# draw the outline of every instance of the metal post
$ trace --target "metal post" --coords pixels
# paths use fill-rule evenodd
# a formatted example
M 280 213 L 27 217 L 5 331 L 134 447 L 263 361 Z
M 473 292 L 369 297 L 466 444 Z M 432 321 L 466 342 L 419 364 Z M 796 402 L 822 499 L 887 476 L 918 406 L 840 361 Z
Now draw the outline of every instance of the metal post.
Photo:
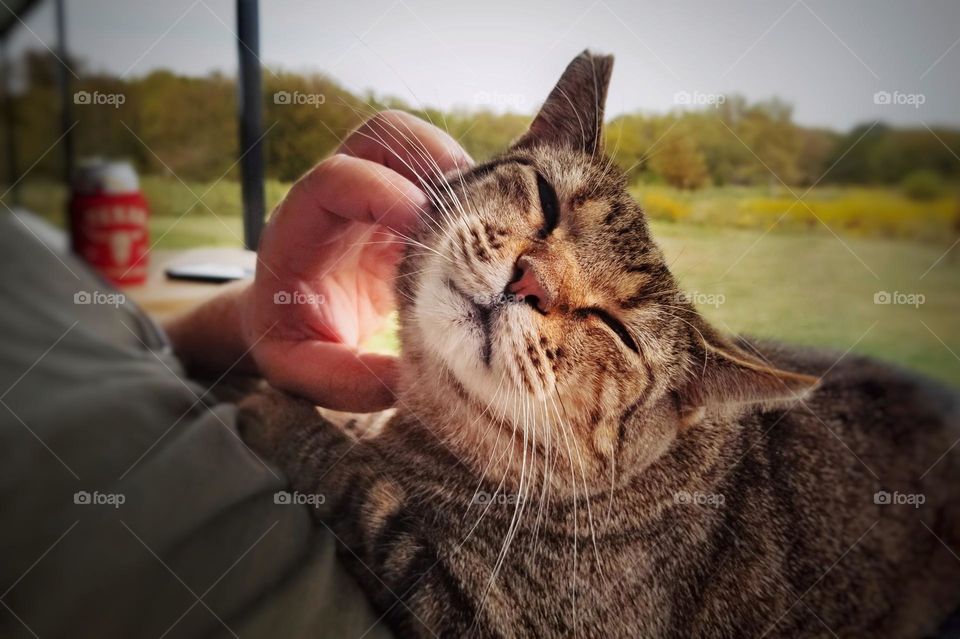
M 12 199 L 14 204 L 19 204 L 19 172 L 17 164 L 17 154 L 15 116 L 13 100 L 13 83 L 12 78 L 13 66 L 9 57 L 8 40 L 5 36 L 0 41 L 0 64 L 2 68 L 4 125 L 6 129 L 5 142 L 8 187 L 11 191 Z
M 61 102 L 61 132 L 63 136 L 62 144 L 64 161 L 64 179 L 68 189 L 72 178 L 74 163 L 74 150 L 72 129 L 71 112 L 72 97 L 71 92 L 70 69 L 66 66 L 68 62 L 68 51 L 66 35 L 66 21 L 64 0 L 55 0 L 55 15 L 57 39 L 57 53 L 62 63 L 57 65 L 58 73 L 57 78 L 59 95 Z
M 239 131 L 241 160 L 240 161 L 245 245 L 248 249 L 256 250 L 264 223 L 265 211 L 264 159 L 261 136 L 262 122 L 261 70 L 259 56 L 259 27 L 258 0 L 236 0 L 239 59 L 238 78 L 239 100 Z

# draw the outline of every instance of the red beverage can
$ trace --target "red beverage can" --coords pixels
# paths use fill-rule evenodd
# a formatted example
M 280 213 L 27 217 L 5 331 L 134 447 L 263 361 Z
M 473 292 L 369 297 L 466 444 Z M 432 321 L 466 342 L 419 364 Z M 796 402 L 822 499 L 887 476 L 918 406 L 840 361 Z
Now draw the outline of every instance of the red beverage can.
M 146 280 L 149 244 L 148 225 L 149 210 L 147 202 L 140 189 L 136 172 L 130 162 L 120 161 L 88 160 L 80 164 L 73 182 L 69 209 L 72 249 L 110 282 L 120 285 L 140 284 Z

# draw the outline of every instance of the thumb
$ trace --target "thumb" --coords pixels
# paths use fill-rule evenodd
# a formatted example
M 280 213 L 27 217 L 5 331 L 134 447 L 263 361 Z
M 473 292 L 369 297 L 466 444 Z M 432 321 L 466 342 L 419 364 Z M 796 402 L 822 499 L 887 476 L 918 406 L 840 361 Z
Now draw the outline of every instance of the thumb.
M 270 384 L 280 389 L 303 397 L 320 406 L 334 410 L 363 413 L 387 409 L 393 406 L 399 373 L 399 360 L 392 356 L 359 352 L 342 344 L 317 341 L 273 342 L 263 344 L 255 355 L 259 367 Z

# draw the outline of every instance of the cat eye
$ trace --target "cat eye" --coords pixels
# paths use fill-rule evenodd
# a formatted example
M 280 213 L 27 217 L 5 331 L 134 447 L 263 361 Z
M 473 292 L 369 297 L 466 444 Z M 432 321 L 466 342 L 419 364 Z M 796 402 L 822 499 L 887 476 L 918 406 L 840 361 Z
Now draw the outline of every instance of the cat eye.
M 627 348 L 636 353 L 639 353 L 638 345 L 629 332 L 624 324 L 602 309 L 596 307 L 583 310 L 585 315 L 591 315 L 599 319 L 611 330 L 617 335 Z
M 556 227 L 559 221 L 559 205 L 557 196 L 554 189 L 538 171 L 536 175 L 537 186 L 541 209 L 544 217 L 544 224 L 539 233 L 541 239 L 547 237 Z

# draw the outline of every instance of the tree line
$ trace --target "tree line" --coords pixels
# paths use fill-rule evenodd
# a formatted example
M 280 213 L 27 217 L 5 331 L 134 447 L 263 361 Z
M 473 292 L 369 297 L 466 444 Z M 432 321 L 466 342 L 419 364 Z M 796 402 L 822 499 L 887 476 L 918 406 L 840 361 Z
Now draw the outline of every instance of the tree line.
M 655 114 L 634 113 L 616 117 L 607 124 L 607 150 L 634 181 L 664 183 L 687 190 L 708 186 L 780 184 L 807 186 L 816 183 L 869 184 L 899 184 L 922 177 L 927 186 L 960 182 L 960 130 L 896 128 L 880 123 L 865 123 L 845 132 L 801 126 L 794 122 L 791 106 L 777 99 L 752 103 L 741 96 L 728 96 L 725 101 L 698 110 Z M 237 88 L 235 79 L 217 72 L 204 77 L 188 77 L 164 70 L 126 79 L 105 73 L 83 72 L 80 64 L 73 62 L 82 79 L 73 82 L 72 119 L 77 122 L 73 132 L 77 157 L 100 156 L 131 159 L 142 173 L 173 174 L 184 180 L 207 181 L 237 174 Z M 445 128 L 478 160 L 500 151 L 527 128 L 531 115 L 480 110 L 427 110 L 397 99 L 370 94 L 356 95 L 325 75 L 265 71 L 263 75 L 264 142 L 268 177 L 290 182 L 336 147 L 340 139 L 372 113 L 387 107 L 407 109 Z M 56 61 L 47 53 L 27 52 L 17 65 L 18 89 L 11 95 L 15 137 L 21 172 L 36 161 L 30 176 L 56 178 L 63 174 L 60 153 L 48 150 L 60 135 L 60 104 L 56 89 Z M 6 155 L 1 155 L 0 170 L 7 176 Z

